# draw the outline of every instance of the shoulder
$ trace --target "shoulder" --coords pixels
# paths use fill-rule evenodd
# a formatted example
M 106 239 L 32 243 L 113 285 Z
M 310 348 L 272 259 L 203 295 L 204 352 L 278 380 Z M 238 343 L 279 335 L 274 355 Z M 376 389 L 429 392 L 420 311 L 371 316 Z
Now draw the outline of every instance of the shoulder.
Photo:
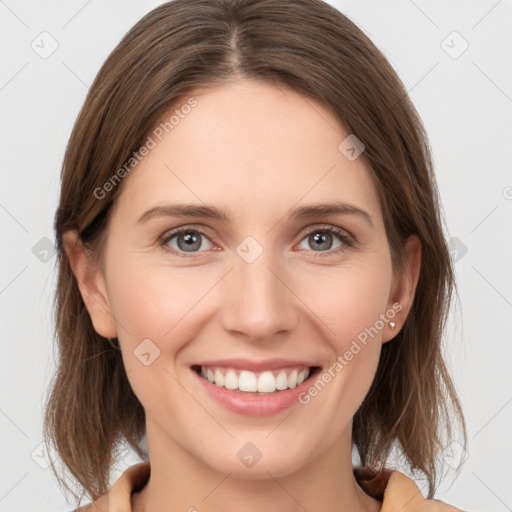
M 413 480 L 397 470 L 386 469 L 378 473 L 373 470 L 367 468 L 363 469 L 359 468 L 353 471 L 359 484 L 366 493 L 373 497 L 382 501 L 382 507 L 381 512 L 393 512 L 397 511 L 406 512 L 464 512 L 458 508 L 438 500 L 430 499 L 425 499 L 417 485 Z
M 149 461 L 144 461 L 131 466 L 124 471 L 108 492 L 98 497 L 92 502 L 76 509 L 71 512 L 131 512 L 131 493 L 141 490 L 148 481 L 150 474 L 150 465 Z
M 109 497 L 108 493 L 97 498 L 97 499 L 90 503 L 77 508 L 70 512 L 109 512 Z
M 395 470 L 391 472 L 384 494 L 384 498 L 382 512 L 391 512 L 395 510 L 400 510 L 403 512 L 463 512 L 462 510 L 439 500 L 433 499 L 425 499 L 417 485 L 413 480 L 399 471 Z M 388 504 L 388 508 L 384 507 Z

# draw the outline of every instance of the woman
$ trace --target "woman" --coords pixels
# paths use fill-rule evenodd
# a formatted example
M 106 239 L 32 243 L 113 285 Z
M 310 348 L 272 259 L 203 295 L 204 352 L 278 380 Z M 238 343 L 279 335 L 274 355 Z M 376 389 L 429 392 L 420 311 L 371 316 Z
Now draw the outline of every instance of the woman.
M 61 197 L 55 225 L 59 251 L 57 318 L 60 363 L 46 408 L 45 434 L 74 478 L 95 501 L 86 510 L 249 510 L 326 510 L 367 511 L 458 510 L 433 499 L 444 447 L 458 424 L 466 443 L 464 416 L 441 353 L 441 338 L 454 284 L 426 134 L 400 80 L 382 54 L 350 20 L 322 1 L 176 0 L 156 8 L 134 26 L 108 58 L 93 83 L 70 138 L 63 165 Z M 128 468 L 109 491 L 110 470 L 125 439 L 145 461 Z M 398 448 L 407 466 L 427 479 L 429 486 L 426 500 L 413 480 L 388 465 L 393 450 Z M 140 445 L 146 436 L 148 452 Z

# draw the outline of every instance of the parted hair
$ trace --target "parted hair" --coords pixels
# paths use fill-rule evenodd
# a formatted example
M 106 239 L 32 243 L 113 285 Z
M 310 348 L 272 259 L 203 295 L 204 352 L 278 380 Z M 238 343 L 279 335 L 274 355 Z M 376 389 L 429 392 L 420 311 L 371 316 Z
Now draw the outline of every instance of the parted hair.
M 56 452 L 62 469 L 52 466 L 61 486 L 77 498 L 87 492 L 93 500 L 108 491 L 112 468 L 119 456 L 119 447 L 128 444 L 144 459 L 147 455 L 141 445 L 145 432 L 145 413 L 127 378 L 118 341 L 101 337 L 94 329 L 63 246 L 62 234 L 77 229 L 80 239 L 96 260 L 100 260 L 112 205 L 124 187 L 122 182 L 99 200 L 95 193 L 138 150 L 161 118 L 180 99 L 197 90 L 244 78 L 290 88 L 325 105 L 346 129 L 365 144 L 361 157 L 369 168 L 379 196 L 394 270 L 397 274 L 405 270 L 405 240 L 415 233 L 422 243 L 421 269 L 413 303 L 403 327 L 392 341 L 383 344 L 379 364 L 369 392 L 353 418 L 353 443 L 363 467 L 383 468 L 396 448 L 406 466 L 428 480 L 428 497 L 433 497 L 438 481 L 443 452 L 458 430 L 462 433 L 459 443 L 465 448 L 467 440 L 463 411 L 443 356 L 443 341 L 448 313 L 456 291 L 453 268 L 444 232 L 442 210 L 435 180 L 431 151 L 425 128 L 403 84 L 383 54 L 349 18 L 322 0 L 173 0 L 152 10 L 132 27 L 108 57 L 95 78 L 74 125 L 62 163 L 60 200 L 55 218 L 58 275 L 54 310 L 57 368 L 46 397 L 44 416 L 44 438 L 48 448 Z

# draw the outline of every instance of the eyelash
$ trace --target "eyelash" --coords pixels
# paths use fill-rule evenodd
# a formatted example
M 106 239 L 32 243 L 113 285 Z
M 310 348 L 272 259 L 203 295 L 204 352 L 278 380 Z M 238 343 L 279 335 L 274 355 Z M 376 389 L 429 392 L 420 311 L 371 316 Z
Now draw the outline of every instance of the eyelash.
M 316 252 L 315 257 L 327 257 L 344 252 L 348 248 L 355 246 L 355 239 L 339 228 L 327 225 L 327 226 L 314 228 L 304 234 L 300 240 L 301 241 L 313 234 L 318 232 L 322 233 L 326 232 L 332 234 L 337 235 L 342 243 L 340 247 L 326 251 L 311 251 Z M 162 247 L 166 251 L 184 258 L 193 258 L 196 253 L 191 253 L 188 256 L 186 253 L 169 248 L 167 243 L 176 236 L 185 233 L 198 233 L 208 238 L 207 233 L 200 228 L 196 227 L 182 227 L 163 235 L 161 239 L 158 241 L 158 245 Z

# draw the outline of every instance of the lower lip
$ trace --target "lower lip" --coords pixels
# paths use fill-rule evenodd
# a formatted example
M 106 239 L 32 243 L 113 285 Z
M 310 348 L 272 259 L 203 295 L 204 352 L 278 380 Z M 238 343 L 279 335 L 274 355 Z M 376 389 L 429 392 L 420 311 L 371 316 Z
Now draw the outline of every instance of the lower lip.
M 298 403 L 298 396 L 311 386 L 311 376 L 301 384 L 293 388 L 265 395 L 259 395 L 255 393 L 242 392 L 231 390 L 215 385 L 192 370 L 194 374 L 199 380 L 211 397 L 225 407 L 235 412 L 255 417 L 268 416 L 276 414 Z

